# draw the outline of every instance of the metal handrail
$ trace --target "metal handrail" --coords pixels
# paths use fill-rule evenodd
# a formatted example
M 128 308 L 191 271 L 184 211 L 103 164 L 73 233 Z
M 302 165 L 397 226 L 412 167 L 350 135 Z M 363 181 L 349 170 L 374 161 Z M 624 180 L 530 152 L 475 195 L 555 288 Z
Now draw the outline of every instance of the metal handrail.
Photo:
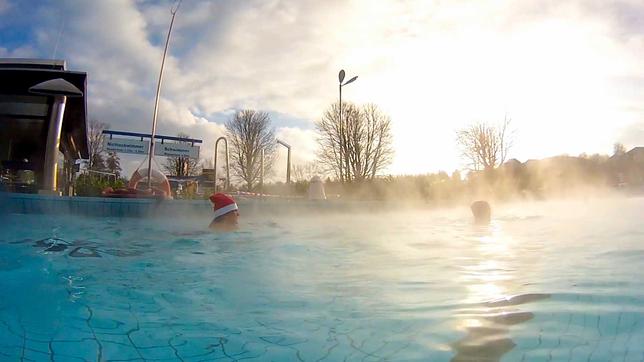
M 81 172 L 85 174 L 90 174 L 92 173 L 97 174 L 101 176 L 107 176 L 108 180 L 109 180 L 112 176 L 115 182 L 117 179 L 118 178 L 116 173 L 110 172 L 100 171 L 88 169 L 86 169 Z
M 264 171 L 265 173 L 264 165 L 264 161 L 265 155 L 264 148 L 262 148 L 260 154 L 260 194 L 263 199 L 264 193 Z
M 215 190 L 216 192 L 217 178 L 217 166 L 218 146 L 219 142 L 223 139 L 225 145 L 226 177 L 225 190 L 228 190 L 230 185 L 229 161 L 228 143 L 226 137 L 222 136 L 217 139 L 215 144 L 214 165 L 214 180 Z
M 290 181 L 291 161 L 291 146 L 288 144 L 276 138 L 276 142 L 281 145 L 287 148 L 287 168 L 286 183 L 290 185 Z
M 217 139 L 215 144 L 214 167 L 214 176 L 215 188 L 216 190 L 217 178 L 217 166 L 218 146 L 220 141 L 224 140 L 226 163 L 226 181 L 225 190 L 229 189 L 230 183 L 229 160 L 228 144 L 226 137 L 222 136 Z M 291 183 L 290 182 L 291 166 L 291 146 L 288 144 L 278 139 L 277 138 L 276 142 L 281 145 L 287 148 L 287 184 Z M 260 193 L 263 194 L 264 178 L 264 172 L 265 174 L 264 165 L 264 150 L 262 147 L 260 154 Z

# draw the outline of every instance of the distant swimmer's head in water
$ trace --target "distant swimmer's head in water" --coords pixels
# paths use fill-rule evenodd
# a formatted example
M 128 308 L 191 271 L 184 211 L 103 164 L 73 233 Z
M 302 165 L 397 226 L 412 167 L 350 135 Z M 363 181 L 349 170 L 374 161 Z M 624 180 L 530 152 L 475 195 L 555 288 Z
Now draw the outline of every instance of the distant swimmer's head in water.
M 209 227 L 217 231 L 233 231 L 238 229 L 238 220 L 239 216 L 238 207 L 233 198 L 222 193 L 216 193 L 208 197 L 214 206 L 214 217 Z
M 491 219 L 491 209 L 489 203 L 486 201 L 479 200 L 472 203 L 470 207 L 475 220 L 475 224 L 489 224 Z

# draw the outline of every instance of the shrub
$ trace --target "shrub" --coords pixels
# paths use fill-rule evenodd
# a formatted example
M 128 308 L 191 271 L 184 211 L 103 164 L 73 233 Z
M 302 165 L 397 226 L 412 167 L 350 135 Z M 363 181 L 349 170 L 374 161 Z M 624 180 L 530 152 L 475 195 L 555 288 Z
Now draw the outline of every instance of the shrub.
M 122 179 L 110 180 L 103 178 L 91 175 L 87 175 L 83 174 L 78 177 L 75 182 L 75 190 L 77 196 L 81 196 L 92 197 L 101 196 L 102 191 L 108 187 L 115 189 L 125 187 L 125 181 Z

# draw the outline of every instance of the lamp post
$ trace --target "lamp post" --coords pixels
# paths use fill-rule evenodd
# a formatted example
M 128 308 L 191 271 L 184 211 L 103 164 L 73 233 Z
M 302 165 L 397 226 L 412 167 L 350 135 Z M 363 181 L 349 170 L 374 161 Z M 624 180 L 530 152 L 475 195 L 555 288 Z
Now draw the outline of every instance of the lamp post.
M 40 187 L 39 193 L 52 194 L 57 193 L 57 176 L 58 154 L 66 102 L 68 97 L 82 97 L 84 93 L 75 86 L 62 78 L 56 78 L 35 85 L 29 88 L 30 93 L 53 97 L 53 102 L 48 127 L 43 172 L 43 181 Z
M 176 14 L 181 4 L 181 0 L 179 0 L 175 7 L 170 10 L 172 17 L 166 39 L 160 71 L 158 79 L 153 116 L 148 159 L 147 180 L 147 185 L 148 189 L 151 189 L 151 176 L 152 158 L 154 154 L 155 140 L 159 100 L 165 61 L 171 34 Z
M 344 138 L 345 132 L 343 132 L 342 113 L 342 87 L 347 85 L 355 81 L 359 76 L 355 76 L 343 83 L 345 76 L 345 71 L 341 69 L 338 75 L 339 83 L 339 121 L 340 127 L 341 155 L 341 159 L 344 155 L 344 166 L 346 167 L 346 171 L 343 176 L 348 179 L 349 174 L 349 170 L 348 153 L 346 148 L 346 144 L 347 140 Z M 340 167 L 340 176 L 342 180 L 343 174 L 342 167 Z

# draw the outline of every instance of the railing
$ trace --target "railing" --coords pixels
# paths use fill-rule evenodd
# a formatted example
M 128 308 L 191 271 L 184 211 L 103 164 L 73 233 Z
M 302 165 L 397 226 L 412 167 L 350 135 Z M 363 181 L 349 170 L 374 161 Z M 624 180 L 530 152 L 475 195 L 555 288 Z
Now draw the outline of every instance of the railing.
M 264 188 L 264 157 L 265 157 L 264 153 L 264 149 L 262 147 L 260 154 L 260 196 L 263 200 Z
M 223 140 L 225 145 L 226 175 L 226 179 L 225 190 L 228 190 L 230 185 L 229 159 L 228 146 L 226 137 L 221 136 L 217 139 L 215 144 L 214 167 L 214 174 L 215 190 L 217 183 L 217 164 L 218 148 L 219 142 Z M 288 144 L 278 139 L 276 142 L 281 145 L 287 148 L 287 164 L 286 183 L 289 184 L 290 182 L 291 166 L 291 146 Z M 265 171 L 264 166 L 264 149 L 262 149 L 260 153 L 260 194 L 263 194 L 264 180 L 264 175 Z
M 278 139 L 277 138 L 276 142 L 281 145 L 287 148 L 287 164 L 286 183 L 290 185 L 290 180 L 291 160 L 291 146 L 288 144 Z
M 99 175 L 99 177 L 103 176 L 107 176 L 108 181 L 109 180 L 111 176 L 115 182 L 117 180 L 117 176 L 116 173 L 100 171 L 86 169 L 81 172 L 87 174 L 91 174 L 91 173 Z
M 215 145 L 214 164 L 214 180 L 215 190 L 216 192 L 217 178 L 217 167 L 218 145 L 221 140 L 224 140 L 225 149 L 226 173 L 225 190 L 228 190 L 230 185 L 229 161 L 229 156 L 227 140 L 224 136 L 217 138 Z

